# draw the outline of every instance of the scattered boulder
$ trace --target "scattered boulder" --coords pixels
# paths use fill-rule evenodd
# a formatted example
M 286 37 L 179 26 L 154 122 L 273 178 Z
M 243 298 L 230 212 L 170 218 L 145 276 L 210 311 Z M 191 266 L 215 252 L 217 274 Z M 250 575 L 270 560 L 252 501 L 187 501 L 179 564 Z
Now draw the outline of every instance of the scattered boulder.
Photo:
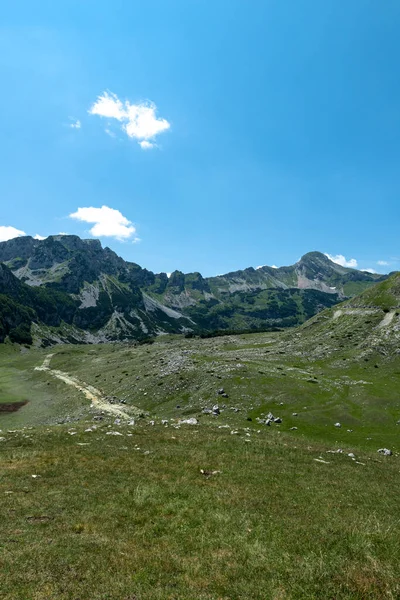
M 207 478 L 208 478 L 211 476 L 213 476 L 221 473 L 222 472 L 218 470 L 212 471 L 201 469 L 200 468 L 200 473 Z
M 214 415 L 218 415 L 220 414 L 220 410 L 218 405 L 214 405 L 212 409 L 212 411 Z
M 341 428 L 341 425 L 338 421 L 334 426 L 338 428 Z
M 294 426 L 295 427 L 292 427 L 289 429 L 293 431 L 298 429 L 298 428 Z
M 274 423 L 278 424 L 282 423 L 282 419 L 280 417 L 276 417 L 275 419 L 274 417 Z
M 178 424 L 181 425 L 181 424 L 196 425 L 198 424 L 198 420 L 196 418 L 192 417 L 193 418 L 183 419 L 185 420 L 180 420 Z
M 390 456 L 392 455 L 392 451 L 389 449 L 385 448 L 381 448 L 380 450 L 379 448 L 377 452 L 385 456 Z
M 298 416 L 298 413 L 294 412 L 293 414 L 292 412 L 292 416 Z
M 217 390 L 217 394 L 220 395 L 224 394 L 225 392 L 224 388 L 221 388 Z
M 212 410 L 208 408 L 203 408 L 202 413 L 205 414 L 211 414 L 212 412 Z

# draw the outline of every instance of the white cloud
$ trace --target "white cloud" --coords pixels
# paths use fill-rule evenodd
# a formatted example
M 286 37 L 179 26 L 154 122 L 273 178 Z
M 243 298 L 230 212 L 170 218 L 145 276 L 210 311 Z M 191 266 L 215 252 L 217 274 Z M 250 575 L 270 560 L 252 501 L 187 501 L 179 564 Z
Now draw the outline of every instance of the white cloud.
M 344 267 L 351 268 L 357 268 L 358 264 L 358 261 L 354 258 L 347 260 L 344 256 L 339 254 L 334 256 L 329 254 L 330 253 L 325 253 L 325 257 L 326 255 L 331 261 Z
M 132 105 L 129 101 L 121 102 L 117 95 L 109 92 L 104 92 L 89 109 L 89 114 L 118 120 L 122 124 L 121 128 L 129 137 L 137 140 L 142 149 L 147 150 L 157 146 L 153 141 L 156 136 L 170 128 L 170 123 L 165 119 L 156 117 L 157 106 L 151 102 L 144 102 Z
M 126 120 L 127 116 L 127 113 L 122 103 L 115 94 L 106 92 L 104 92 L 100 97 L 99 95 L 96 101 L 89 110 L 89 114 L 116 119 L 120 121 Z
M 367 272 L 372 274 L 376 274 L 378 272 L 372 268 L 366 268 L 361 270 L 364 272 Z
M 271 265 L 271 268 L 276 269 L 277 269 L 279 268 L 275 265 Z
M 26 233 L 24 231 L 16 229 L 15 227 L 9 226 L 0 226 L 0 242 L 5 241 L 7 241 L 14 238 L 22 236 L 26 236 Z
M 170 278 L 172 273 L 171 272 L 167 272 L 169 273 L 166 273 L 167 277 Z
M 75 129 L 79 129 L 81 128 L 81 124 L 80 120 L 71 118 L 72 122 L 73 121 L 69 126 L 71 128 Z
M 377 263 L 378 265 L 383 266 L 388 266 L 390 263 L 388 261 L 382 260 L 378 260 Z
M 149 142 L 147 140 L 143 140 L 139 142 L 140 147 L 145 150 L 151 149 L 157 146 L 156 145 L 156 144 Z
M 101 208 L 91 207 L 85 207 L 79 208 L 76 212 L 69 215 L 69 217 L 81 221 L 94 224 L 90 231 L 91 235 L 95 237 L 114 237 L 119 240 L 125 240 L 135 236 L 136 229 L 132 223 L 117 210 L 103 205 Z
M 37 240 L 42 240 L 46 239 L 46 236 L 42 236 L 38 234 L 35 234 L 34 239 Z
M 262 269 L 260 268 L 264 268 L 262 267 L 266 265 L 259 265 L 261 266 L 258 266 L 257 265 L 256 270 Z

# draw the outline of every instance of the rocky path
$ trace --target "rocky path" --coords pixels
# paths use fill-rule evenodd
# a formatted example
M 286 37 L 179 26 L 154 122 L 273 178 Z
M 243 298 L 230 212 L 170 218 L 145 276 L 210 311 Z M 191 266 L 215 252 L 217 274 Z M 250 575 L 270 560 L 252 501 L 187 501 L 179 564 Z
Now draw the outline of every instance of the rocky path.
M 55 369 L 50 368 L 50 363 L 54 354 L 48 354 L 44 360 L 43 364 L 39 367 L 35 367 L 35 370 L 47 372 L 54 377 L 62 381 L 66 384 L 74 387 L 84 394 L 87 399 L 91 401 L 91 407 L 117 417 L 126 419 L 131 417 L 123 410 L 112 405 L 107 401 L 99 390 L 94 387 L 83 382 L 65 372 Z

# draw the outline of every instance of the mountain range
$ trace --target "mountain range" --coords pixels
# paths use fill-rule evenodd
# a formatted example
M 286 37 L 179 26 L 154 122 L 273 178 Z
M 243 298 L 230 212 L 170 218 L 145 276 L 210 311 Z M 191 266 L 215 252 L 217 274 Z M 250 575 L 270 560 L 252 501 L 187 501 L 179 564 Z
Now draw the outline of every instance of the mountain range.
M 85 240 L 77 236 L 59 235 L 40 240 L 26 236 L 0 243 L 0 342 L 9 336 L 11 340 L 29 343 L 35 340 L 43 344 L 62 342 L 73 343 L 90 343 L 134 339 L 139 340 L 163 333 L 176 333 L 209 335 L 216 331 L 254 331 L 275 327 L 287 327 L 300 324 L 326 308 L 353 297 L 389 277 L 340 266 L 318 251 L 307 253 L 295 265 L 277 268 L 266 266 L 255 269 L 251 267 L 215 277 L 204 277 L 198 272 L 185 274 L 179 271 L 157 274 L 125 260 L 95 239 Z

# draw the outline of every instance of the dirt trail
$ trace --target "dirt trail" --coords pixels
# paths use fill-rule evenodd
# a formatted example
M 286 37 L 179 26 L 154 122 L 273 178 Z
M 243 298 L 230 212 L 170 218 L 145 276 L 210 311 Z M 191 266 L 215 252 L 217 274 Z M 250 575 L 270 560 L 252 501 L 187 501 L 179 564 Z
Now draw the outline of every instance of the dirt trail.
M 362 308 L 356 307 L 358 308 L 348 308 L 338 309 L 334 312 L 333 316 L 333 320 L 335 320 L 344 315 L 344 316 L 349 315 L 373 315 L 380 311 L 379 309 L 371 308 Z
M 91 401 L 91 407 L 95 407 L 97 409 L 121 418 L 130 418 L 130 416 L 123 410 L 108 403 L 100 391 L 94 387 L 83 382 L 67 373 L 54 369 L 50 369 L 50 363 L 54 354 L 48 354 L 44 360 L 43 364 L 39 367 L 35 367 L 35 370 L 48 372 L 49 374 L 65 383 L 74 387 L 84 394 L 87 399 Z

